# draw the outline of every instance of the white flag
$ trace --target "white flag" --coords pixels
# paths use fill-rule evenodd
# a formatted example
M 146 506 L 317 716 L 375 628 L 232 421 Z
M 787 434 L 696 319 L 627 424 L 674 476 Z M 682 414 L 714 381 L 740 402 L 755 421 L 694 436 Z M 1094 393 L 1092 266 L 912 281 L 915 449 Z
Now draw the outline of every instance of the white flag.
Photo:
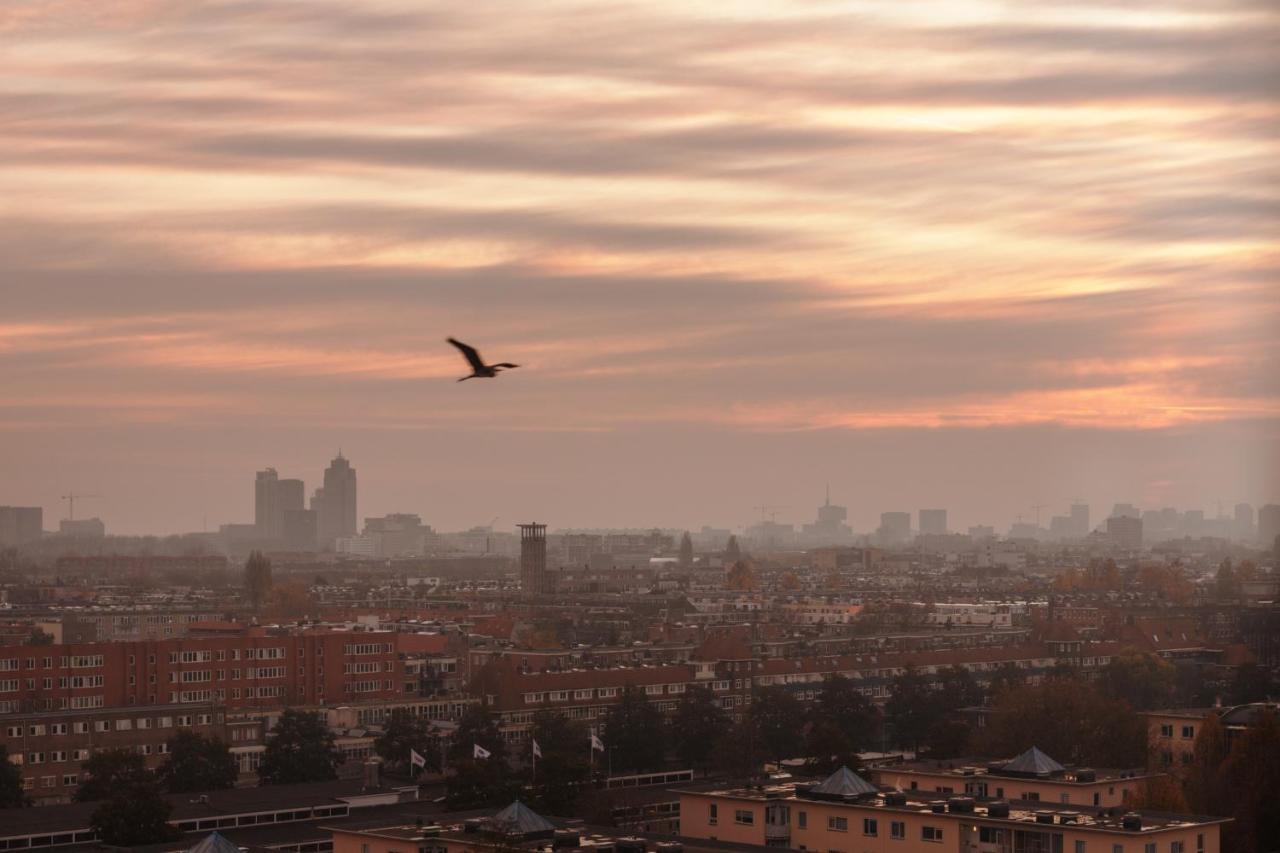
M 486 759 L 490 757 L 491 753 L 487 750 L 477 744 L 473 744 L 473 757 L 479 759 Z
M 593 750 L 605 751 L 605 747 L 601 739 L 595 734 L 591 732 L 590 737 L 590 745 Z
M 411 748 L 410 753 L 410 760 L 412 766 L 424 768 L 426 767 L 426 758 L 415 750 Z
M 534 758 L 542 758 L 542 752 L 535 738 L 532 741 L 532 754 Z

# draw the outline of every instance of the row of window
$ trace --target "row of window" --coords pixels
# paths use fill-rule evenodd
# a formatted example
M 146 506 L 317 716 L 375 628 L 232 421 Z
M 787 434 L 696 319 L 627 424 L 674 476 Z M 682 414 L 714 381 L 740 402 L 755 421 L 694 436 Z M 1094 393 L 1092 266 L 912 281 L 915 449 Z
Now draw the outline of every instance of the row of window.
M 79 721 L 68 723 L 10 725 L 5 728 L 5 735 L 10 738 L 29 737 L 38 737 L 50 735 L 87 734 L 91 731 L 101 733 L 112 731 L 121 731 L 159 729 L 178 727 L 191 727 L 195 725 L 210 725 L 213 721 L 213 714 L 204 714 L 131 718 L 118 718 L 114 720 Z

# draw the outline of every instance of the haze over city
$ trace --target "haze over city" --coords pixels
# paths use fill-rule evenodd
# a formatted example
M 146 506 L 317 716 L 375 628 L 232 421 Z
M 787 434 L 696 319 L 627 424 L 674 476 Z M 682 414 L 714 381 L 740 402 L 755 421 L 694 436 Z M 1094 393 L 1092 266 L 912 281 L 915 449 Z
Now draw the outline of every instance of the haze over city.
M 768 503 L 794 523 L 807 520 L 828 482 L 856 530 L 873 529 L 882 510 L 947 505 L 956 524 L 1005 524 L 1040 503 L 1062 512 L 1071 499 L 1205 510 L 1280 500 L 1280 388 L 1276 336 L 1276 10 L 1253 2 L 1153 4 L 1033 3 L 516 4 L 497 14 L 482 6 L 379 3 L 23 2 L 0 8 L 5 67 L 0 198 L 4 198 L 0 503 L 39 504 L 55 519 L 69 490 L 105 495 L 90 508 L 119 533 L 178 533 L 246 519 L 251 473 L 269 464 L 311 483 L 340 446 L 362 472 L 362 515 L 411 510 L 442 530 L 538 517 L 574 527 L 745 525 Z M 462 383 L 448 334 L 523 366 L 495 383 Z

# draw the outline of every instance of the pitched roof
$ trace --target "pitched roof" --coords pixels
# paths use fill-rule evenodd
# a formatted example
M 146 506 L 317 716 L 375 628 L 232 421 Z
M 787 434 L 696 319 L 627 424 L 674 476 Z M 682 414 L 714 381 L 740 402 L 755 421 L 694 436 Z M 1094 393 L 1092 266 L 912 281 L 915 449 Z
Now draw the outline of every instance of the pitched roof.
M 1031 775 L 1048 775 L 1059 772 L 1063 772 L 1066 768 L 1034 746 L 1004 765 L 1002 770 L 1006 772 L 1019 773 Z
M 186 853 L 240 853 L 240 848 L 218 832 L 214 831 L 188 849 Z
M 822 782 L 810 788 L 807 793 L 830 797 L 857 797 L 865 795 L 878 793 L 878 789 L 847 767 L 843 766 Z
M 508 806 L 493 816 L 490 820 L 494 823 L 502 824 L 504 829 L 522 835 L 530 835 L 554 831 L 554 825 L 519 801 L 515 800 Z

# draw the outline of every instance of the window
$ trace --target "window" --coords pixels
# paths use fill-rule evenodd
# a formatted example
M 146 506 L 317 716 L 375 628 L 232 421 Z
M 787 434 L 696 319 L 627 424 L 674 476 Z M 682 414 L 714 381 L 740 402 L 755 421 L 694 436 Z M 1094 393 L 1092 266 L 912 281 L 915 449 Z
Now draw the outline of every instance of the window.
M 891 824 L 891 838 L 897 840 L 905 840 L 906 835 L 905 828 L 905 822 L 899 821 L 893 821 Z
M 1022 792 L 1020 799 L 1027 801 L 1040 801 L 1040 794 L 1037 792 Z
M 874 837 L 878 835 L 878 819 L 864 818 L 863 823 L 863 834 L 866 836 L 870 836 Z
M 798 811 L 797 813 L 798 829 L 807 829 L 807 812 L 803 811 Z
M 924 826 L 922 829 L 922 840 L 929 842 L 940 843 L 943 841 L 943 832 L 942 828 L 930 826 Z
M 1076 840 L 1074 843 L 1074 853 L 1087 853 L 1087 845 L 1086 841 L 1082 840 Z
M 718 805 L 712 802 L 709 806 L 709 811 L 708 820 L 709 824 L 714 825 L 718 824 Z
M 1144 853 L 1156 853 L 1157 844 L 1153 842 L 1144 844 Z
M 1060 794 L 1060 802 L 1063 804 L 1070 804 L 1070 796 L 1068 793 Z
M 749 809 L 736 809 L 734 816 L 735 823 L 743 825 L 754 825 L 754 811 Z
M 1124 853 L 1124 846 L 1121 844 L 1112 844 L 1112 853 Z
M 828 831 L 848 832 L 848 819 L 844 817 L 828 816 Z
M 1171 738 L 1173 737 L 1173 724 L 1162 724 L 1160 727 L 1160 737 Z
M 1185 725 L 1181 727 L 1181 735 L 1182 739 L 1190 740 L 1194 739 L 1195 733 L 1194 725 Z
M 1170 853 L 1184 853 L 1185 849 L 1185 843 L 1181 841 L 1172 841 L 1170 844 Z
M 1205 834 L 1201 833 L 1197 834 L 1196 845 L 1197 853 L 1203 853 L 1204 849 L 1204 835 Z

